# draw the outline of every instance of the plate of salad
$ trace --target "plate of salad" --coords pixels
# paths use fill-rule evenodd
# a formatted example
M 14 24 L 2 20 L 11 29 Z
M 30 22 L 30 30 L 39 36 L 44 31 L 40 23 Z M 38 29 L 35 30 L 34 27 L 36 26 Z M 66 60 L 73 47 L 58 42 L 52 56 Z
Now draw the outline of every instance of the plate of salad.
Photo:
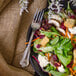
M 43 10 L 45 11 L 44 16 L 42 22 L 41 27 L 37 30 L 36 31 L 33 38 L 31 48 L 31 52 L 30 59 L 31 63 L 35 70 L 39 75 L 40 76 L 76 76 L 76 17 L 75 13 L 76 9 L 74 5 L 74 7 L 72 7 L 75 11 L 74 12 L 71 8 L 71 3 L 72 4 L 70 1 L 62 0 L 48 0 L 48 5 L 46 9 Z M 31 32 L 32 30 L 30 26 L 28 30 L 27 40 L 28 42 L 31 34 Z

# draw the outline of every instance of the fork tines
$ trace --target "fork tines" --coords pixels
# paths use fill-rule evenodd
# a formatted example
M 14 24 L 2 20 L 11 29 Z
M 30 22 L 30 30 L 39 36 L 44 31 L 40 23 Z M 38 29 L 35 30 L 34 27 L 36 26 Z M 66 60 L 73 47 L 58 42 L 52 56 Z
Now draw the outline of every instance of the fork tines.
M 34 17 L 33 21 L 38 23 L 41 22 L 44 14 L 44 10 L 41 10 L 41 11 L 37 9 L 35 14 Z

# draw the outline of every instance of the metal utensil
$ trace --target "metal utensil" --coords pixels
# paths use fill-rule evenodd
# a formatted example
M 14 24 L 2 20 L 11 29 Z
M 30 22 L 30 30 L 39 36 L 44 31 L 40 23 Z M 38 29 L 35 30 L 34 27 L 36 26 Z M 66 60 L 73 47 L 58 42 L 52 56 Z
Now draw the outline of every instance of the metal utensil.
M 36 30 L 40 28 L 41 22 L 43 17 L 44 11 L 42 10 L 41 12 L 37 9 L 35 14 L 31 25 L 32 31 L 30 38 L 29 43 L 26 48 L 24 52 L 24 54 L 20 62 L 20 65 L 23 67 L 25 67 L 29 65 L 30 50 L 31 42 L 34 34 Z

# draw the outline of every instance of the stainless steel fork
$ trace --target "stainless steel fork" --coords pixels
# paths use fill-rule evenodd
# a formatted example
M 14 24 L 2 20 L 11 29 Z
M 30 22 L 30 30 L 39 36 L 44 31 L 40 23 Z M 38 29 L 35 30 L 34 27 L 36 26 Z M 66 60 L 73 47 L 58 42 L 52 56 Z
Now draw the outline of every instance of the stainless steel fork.
M 41 12 L 37 9 L 35 14 L 31 25 L 32 29 L 32 32 L 30 38 L 29 43 L 26 48 L 24 52 L 24 54 L 20 62 L 20 65 L 23 67 L 25 67 L 29 65 L 29 61 L 30 53 L 31 42 L 34 34 L 36 30 L 40 28 L 41 22 L 43 17 L 44 11 L 42 10 Z

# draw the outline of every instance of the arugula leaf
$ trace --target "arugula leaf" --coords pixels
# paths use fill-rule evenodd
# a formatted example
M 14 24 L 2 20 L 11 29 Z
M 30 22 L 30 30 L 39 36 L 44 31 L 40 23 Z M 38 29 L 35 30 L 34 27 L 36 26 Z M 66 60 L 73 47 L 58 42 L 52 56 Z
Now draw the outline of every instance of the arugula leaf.
M 73 56 L 69 55 L 66 57 L 60 54 L 57 54 L 57 55 L 59 59 L 63 64 L 65 67 L 71 62 L 72 58 L 72 57 Z
M 65 73 L 63 73 L 55 71 L 51 70 L 53 71 L 48 72 L 50 73 L 54 76 L 69 76 Z

